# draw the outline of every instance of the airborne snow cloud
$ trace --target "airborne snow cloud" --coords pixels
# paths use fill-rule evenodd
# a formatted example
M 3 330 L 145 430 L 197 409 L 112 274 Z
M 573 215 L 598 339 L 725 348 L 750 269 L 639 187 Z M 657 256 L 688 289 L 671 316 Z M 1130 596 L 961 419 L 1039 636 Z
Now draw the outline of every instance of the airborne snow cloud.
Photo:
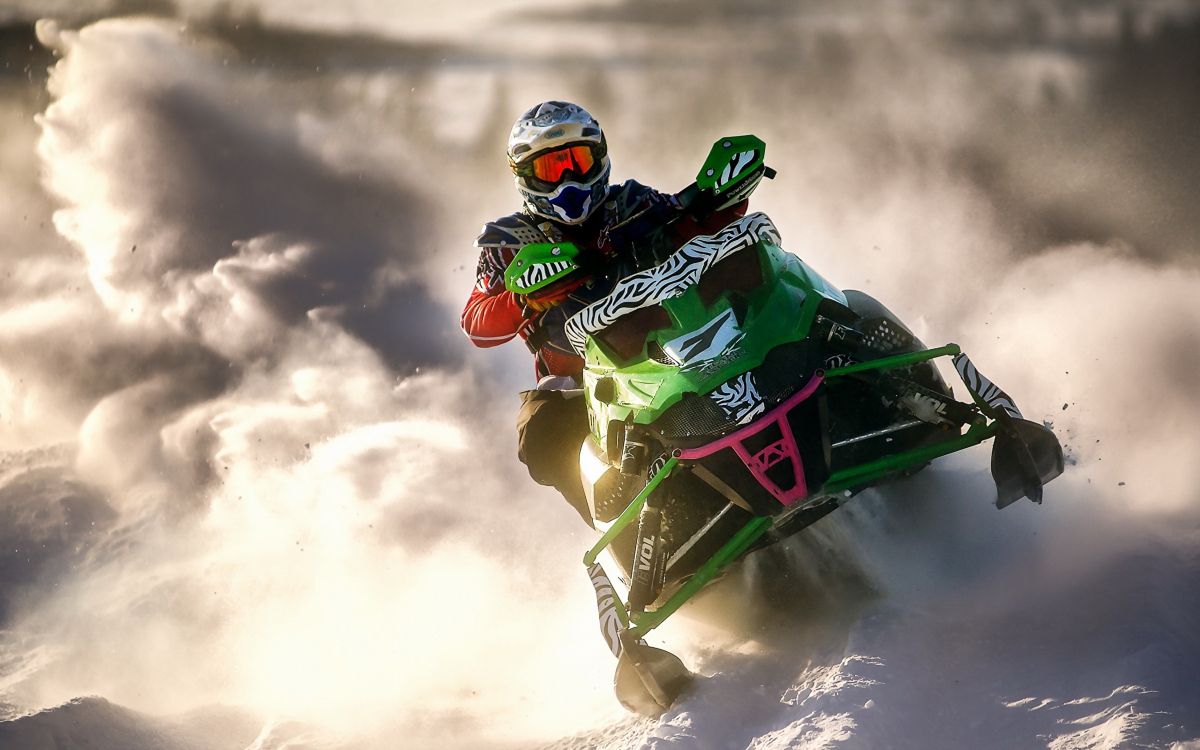
M 265 82 L 222 65 L 231 50 L 184 36 L 163 21 L 104 21 L 77 32 L 40 25 L 41 39 L 60 50 L 38 146 L 47 186 L 60 205 L 53 224 L 79 254 L 88 293 L 60 303 L 58 290 L 9 299 L 5 368 L 13 414 L 35 420 L 39 382 L 60 378 L 79 399 L 95 394 L 73 438 L 55 449 L 6 453 L 4 481 L 6 630 L 2 690 L 23 706 L 47 705 L 86 692 L 164 712 L 219 700 L 356 729 L 398 722 L 444 740 L 530 731 L 519 722 L 500 729 L 466 720 L 452 733 L 428 717 L 486 715 L 524 696 L 554 702 L 547 689 L 581 657 L 540 651 L 542 635 L 503 614 L 559 596 L 562 582 L 535 572 L 559 546 L 529 542 L 569 516 L 547 513 L 544 493 L 520 489 L 508 445 L 474 429 L 481 414 L 508 421 L 489 383 L 462 367 L 462 342 L 452 310 L 436 299 L 421 268 L 434 246 L 427 203 L 393 174 L 330 164 L 303 142 L 304 115 L 264 103 Z M 568 632 L 593 629 L 548 612 L 546 628 Z M 501 675 L 521 675 L 528 692 L 500 691 Z M 495 533 L 507 517 L 526 517 L 523 530 Z M 504 651 L 473 633 L 486 620 Z

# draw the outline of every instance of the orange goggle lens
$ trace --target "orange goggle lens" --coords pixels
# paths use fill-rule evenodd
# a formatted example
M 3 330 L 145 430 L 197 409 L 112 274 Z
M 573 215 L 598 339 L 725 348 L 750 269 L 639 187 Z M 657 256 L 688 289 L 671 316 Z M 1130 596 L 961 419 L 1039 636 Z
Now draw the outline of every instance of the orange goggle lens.
M 544 182 L 553 184 L 559 182 L 568 170 L 581 177 L 587 174 L 596 162 L 591 147 L 583 145 L 577 145 L 542 154 L 532 161 L 532 173 L 535 178 Z

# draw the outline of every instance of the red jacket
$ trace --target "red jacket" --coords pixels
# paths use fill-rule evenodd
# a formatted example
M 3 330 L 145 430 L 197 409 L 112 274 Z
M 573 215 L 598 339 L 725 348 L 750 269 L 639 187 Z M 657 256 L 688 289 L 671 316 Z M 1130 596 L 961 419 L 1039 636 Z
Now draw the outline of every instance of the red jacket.
M 511 340 L 518 335 L 526 340 L 536 328 L 538 322 L 535 317 L 527 317 L 515 294 L 501 287 L 499 291 L 486 288 L 478 282 L 472 290 L 462 313 L 460 323 L 471 342 L 480 348 L 493 347 Z M 537 361 L 536 373 L 539 378 L 545 375 L 566 375 L 578 377 L 582 370 L 583 360 L 578 356 L 559 351 L 549 346 L 542 346 L 536 354 Z M 509 251 L 507 260 L 511 260 L 516 251 Z

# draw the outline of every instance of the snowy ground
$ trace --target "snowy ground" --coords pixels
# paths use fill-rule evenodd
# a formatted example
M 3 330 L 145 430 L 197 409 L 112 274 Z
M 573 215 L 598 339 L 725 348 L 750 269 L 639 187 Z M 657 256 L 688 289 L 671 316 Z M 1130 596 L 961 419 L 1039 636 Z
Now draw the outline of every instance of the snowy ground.
M 898 499 L 916 514 L 880 525 L 883 500 L 867 500 L 838 525 L 846 532 L 892 548 L 906 559 L 873 559 L 885 588 L 842 620 L 789 637 L 788 629 L 807 620 L 800 611 L 773 625 L 750 653 L 716 654 L 701 661 L 708 678 L 659 722 L 629 722 L 548 746 L 556 748 L 623 747 L 755 748 L 1055 748 L 1191 747 L 1200 735 L 1195 637 L 1198 611 L 1197 559 L 1147 551 L 1167 546 L 1167 538 L 1143 538 L 1140 545 L 1089 562 L 1087 570 L 1051 582 L 1037 579 L 1047 573 L 1036 536 L 1056 536 L 1056 545 L 1090 532 L 1062 527 L 1076 524 L 1085 509 L 1019 509 L 1014 519 L 985 507 L 949 509 L 925 494 L 947 477 L 917 481 Z M 956 560 L 983 546 L 991 560 L 967 571 Z M 924 520 L 925 533 L 914 533 L 906 522 Z M 941 525 L 946 515 L 959 516 L 959 528 Z

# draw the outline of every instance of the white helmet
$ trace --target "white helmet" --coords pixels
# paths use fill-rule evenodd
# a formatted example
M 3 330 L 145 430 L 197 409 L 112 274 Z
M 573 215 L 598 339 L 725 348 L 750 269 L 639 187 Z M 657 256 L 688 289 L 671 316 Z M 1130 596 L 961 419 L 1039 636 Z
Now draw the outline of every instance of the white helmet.
M 608 185 L 610 167 L 605 138 L 598 122 L 587 111 L 575 104 L 558 101 L 547 101 L 533 107 L 523 114 L 513 126 L 508 142 L 507 155 L 527 211 L 563 224 L 578 224 L 584 222 L 602 202 Z

